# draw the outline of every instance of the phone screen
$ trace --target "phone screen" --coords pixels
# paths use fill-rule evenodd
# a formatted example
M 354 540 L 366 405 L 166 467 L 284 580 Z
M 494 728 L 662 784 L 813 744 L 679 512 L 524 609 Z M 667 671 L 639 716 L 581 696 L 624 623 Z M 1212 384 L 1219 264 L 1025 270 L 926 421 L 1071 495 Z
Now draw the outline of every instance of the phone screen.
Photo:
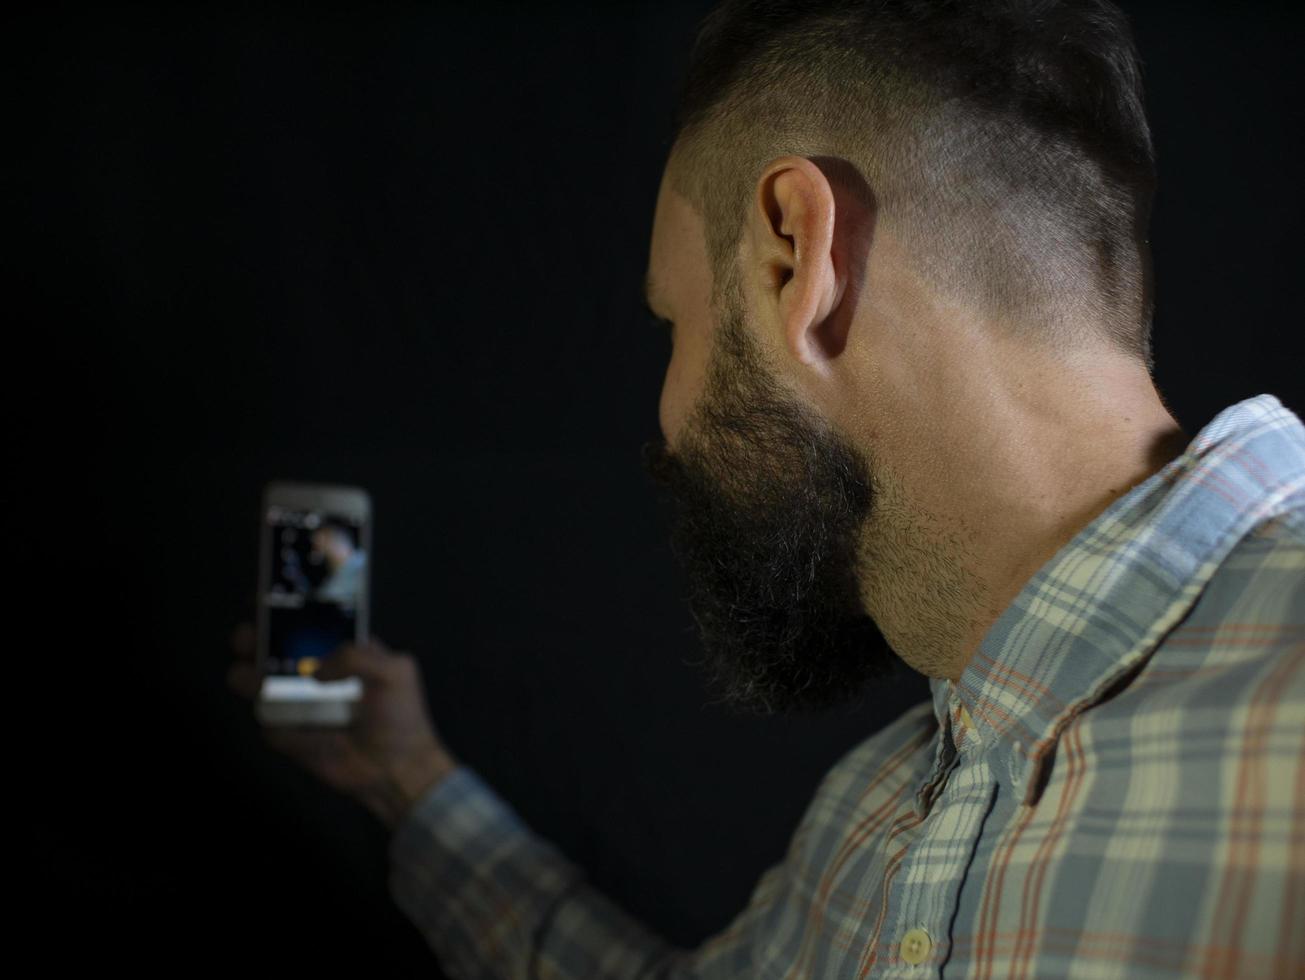
M 265 553 L 271 563 L 265 574 L 266 639 L 265 694 L 274 695 L 278 689 L 299 688 L 300 694 L 320 664 L 345 643 L 364 639 L 369 558 L 365 523 L 357 516 L 271 504 L 266 509 L 264 534 L 269 536 Z

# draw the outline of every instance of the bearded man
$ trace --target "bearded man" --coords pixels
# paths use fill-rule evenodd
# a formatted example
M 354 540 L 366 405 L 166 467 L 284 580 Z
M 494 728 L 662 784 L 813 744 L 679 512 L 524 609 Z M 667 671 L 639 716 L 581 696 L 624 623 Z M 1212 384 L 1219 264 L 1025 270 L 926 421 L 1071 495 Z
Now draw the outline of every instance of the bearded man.
M 416 660 L 376 643 L 343 649 L 318 676 L 360 676 L 370 691 L 360 726 L 336 735 L 276 733 L 274 743 L 367 804 L 393 829 L 391 891 L 453 977 L 1305 977 L 1305 425 L 1269 393 L 1227 407 L 1191 437 L 1178 426 L 1152 382 L 1149 217 L 1156 176 L 1136 51 L 1125 17 L 1106 0 L 725 1 L 707 17 L 696 41 L 653 219 L 646 299 L 674 339 L 660 404 L 662 440 L 644 447 L 648 471 L 679 505 L 671 541 L 687 572 L 711 684 L 738 710 L 771 713 L 838 705 L 888 678 L 897 660 L 928 677 L 932 695 L 851 749 L 824 777 L 783 859 L 764 873 L 734 923 L 693 950 L 675 949 L 613 904 L 441 743 L 425 712 Z M 249 664 L 240 662 L 232 683 L 252 692 Z

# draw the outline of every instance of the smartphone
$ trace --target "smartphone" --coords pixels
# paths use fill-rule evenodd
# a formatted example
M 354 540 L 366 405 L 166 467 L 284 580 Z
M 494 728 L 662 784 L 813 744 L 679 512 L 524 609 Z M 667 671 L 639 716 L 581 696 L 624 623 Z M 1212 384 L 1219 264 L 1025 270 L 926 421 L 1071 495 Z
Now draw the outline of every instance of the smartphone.
M 348 726 L 362 694 L 362 681 L 356 677 L 326 681 L 317 680 L 313 673 L 346 642 L 361 643 L 367 638 L 371 549 L 371 502 L 368 493 L 360 487 L 275 481 L 265 487 L 261 503 L 259 584 L 257 610 L 257 657 L 261 686 L 255 709 L 258 720 L 267 725 Z

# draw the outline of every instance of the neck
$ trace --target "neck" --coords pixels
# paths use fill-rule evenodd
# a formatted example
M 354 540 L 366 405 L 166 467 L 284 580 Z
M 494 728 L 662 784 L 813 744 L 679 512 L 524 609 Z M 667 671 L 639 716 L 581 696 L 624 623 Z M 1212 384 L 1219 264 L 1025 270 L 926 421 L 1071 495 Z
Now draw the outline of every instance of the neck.
M 957 378 L 983 378 L 983 385 L 926 388 L 947 393 L 949 404 L 915 405 L 901 416 L 918 421 L 878 433 L 873 512 L 863 535 L 860 570 L 864 605 L 896 653 L 917 672 L 958 681 L 991 626 L 1032 577 L 1059 550 L 1115 500 L 1182 453 L 1189 440 L 1161 402 L 1142 365 L 1100 357 L 1079 372 L 1059 366 L 1055 376 L 1019 371 L 1019 384 L 1001 384 L 999 374 L 958 365 Z

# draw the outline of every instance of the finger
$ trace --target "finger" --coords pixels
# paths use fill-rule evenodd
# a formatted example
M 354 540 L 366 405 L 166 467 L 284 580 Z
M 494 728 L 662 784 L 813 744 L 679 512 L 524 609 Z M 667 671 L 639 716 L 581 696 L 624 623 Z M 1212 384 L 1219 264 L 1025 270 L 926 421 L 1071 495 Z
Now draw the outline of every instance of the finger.
M 301 764 L 323 775 L 328 774 L 348 750 L 347 735 L 339 731 L 305 726 L 266 726 L 262 732 L 266 743 Z
M 263 728 L 263 738 L 270 745 L 279 750 L 300 760 L 307 760 L 320 755 L 325 751 L 324 738 L 329 733 L 304 726 L 276 725 L 268 725 Z
M 356 676 L 371 682 L 386 680 L 392 676 L 397 655 L 391 652 L 380 641 L 372 639 L 360 645 L 346 644 L 325 659 L 312 675 L 319 680 L 333 680 Z
M 253 660 L 255 653 L 256 639 L 254 626 L 248 622 L 241 622 L 233 629 L 230 639 L 232 649 L 236 656 L 243 660 Z
M 260 678 L 256 667 L 250 663 L 240 661 L 230 665 L 227 674 L 227 686 L 237 694 L 251 700 L 257 696 L 260 686 Z

